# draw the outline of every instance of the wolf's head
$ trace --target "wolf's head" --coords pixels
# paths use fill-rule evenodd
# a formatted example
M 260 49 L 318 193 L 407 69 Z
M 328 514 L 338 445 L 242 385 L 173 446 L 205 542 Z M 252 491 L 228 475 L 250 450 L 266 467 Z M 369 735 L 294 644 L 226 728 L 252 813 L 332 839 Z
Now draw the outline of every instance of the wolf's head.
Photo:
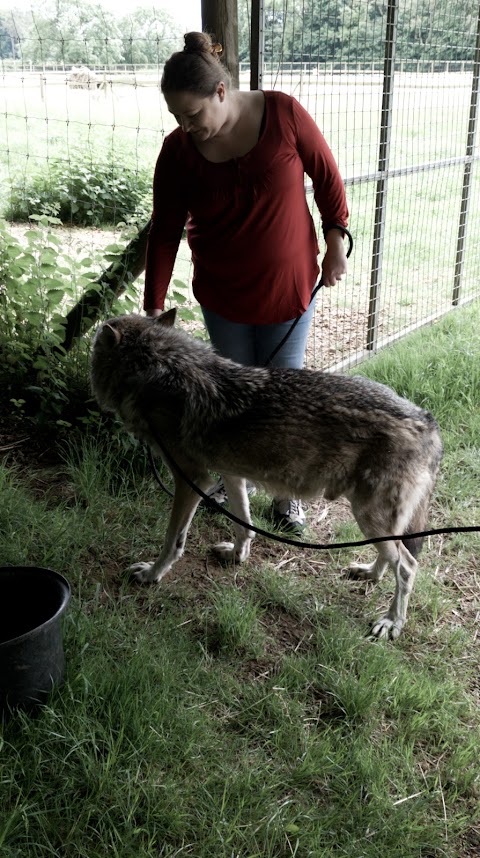
M 153 330 L 172 328 L 175 322 L 176 309 L 174 308 L 155 318 L 147 317 L 136 314 L 121 316 L 109 319 L 97 329 L 93 341 L 90 365 L 90 375 L 92 390 L 99 404 L 104 410 L 111 411 L 117 410 L 128 386 L 129 382 L 137 373 L 140 367 L 145 375 L 151 366 L 152 336 Z

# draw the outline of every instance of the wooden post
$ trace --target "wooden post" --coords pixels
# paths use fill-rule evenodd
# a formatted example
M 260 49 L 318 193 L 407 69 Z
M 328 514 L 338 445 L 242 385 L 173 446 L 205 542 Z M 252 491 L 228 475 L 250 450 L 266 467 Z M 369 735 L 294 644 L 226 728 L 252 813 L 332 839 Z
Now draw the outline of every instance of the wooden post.
M 239 85 L 238 32 L 238 21 L 237 0 L 201 0 L 202 30 L 212 35 L 223 47 L 222 61 L 231 74 L 233 87 L 238 89 Z

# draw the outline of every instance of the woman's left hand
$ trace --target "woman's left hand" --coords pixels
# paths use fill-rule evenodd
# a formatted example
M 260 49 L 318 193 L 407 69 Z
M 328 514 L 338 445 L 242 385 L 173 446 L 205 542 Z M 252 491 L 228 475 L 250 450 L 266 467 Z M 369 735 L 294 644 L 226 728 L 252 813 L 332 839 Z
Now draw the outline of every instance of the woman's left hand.
M 322 262 L 322 277 L 323 285 L 328 287 L 333 286 L 342 279 L 343 275 L 347 273 L 347 258 L 344 243 L 344 238 L 342 233 L 336 229 L 332 229 L 327 232 L 326 239 L 327 249 Z

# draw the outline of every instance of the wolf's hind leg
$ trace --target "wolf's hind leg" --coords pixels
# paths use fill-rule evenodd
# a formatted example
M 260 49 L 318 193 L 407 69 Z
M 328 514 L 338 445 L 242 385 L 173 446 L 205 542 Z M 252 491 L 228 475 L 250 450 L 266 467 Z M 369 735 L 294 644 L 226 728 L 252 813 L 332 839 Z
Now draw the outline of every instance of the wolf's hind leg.
M 249 557 L 251 541 L 254 536 L 254 532 L 234 522 L 235 542 L 223 542 L 214 546 L 213 550 L 217 557 L 226 562 L 243 562 Z M 228 498 L 230 511 L 241 520 L 251 525 L 250 511 L 245 479 L 224 475 L 223 479 Z
M 379 543 L 379 552 L 385 546 L 387 546 L 384 557 L 388 559 L 388 563 L 394 572 L 396 584 L 394 596 L 387 613 L 374 622 L 371 629 L 371 635 L 376 638 L 382 638 L 397 639 L 406 621 L 409 597 L 413 587 L 418 564 L 405 546 L 400 542 L 394 543 Z
M 417 562 L 401 540 L 390 540 L 376 543 L 378 556 L 374 563 L 359 567 L 360 576 L 373 580 L 380 580 L 387 566 L 391 568 L 395 576 L 395 593 L 387 612 L 372 624 L 370 635 L 376 638 L 397 639 L 406 621 L 409 596 L 413 588 L 417 566 Z M 367 539 L 393 534 L 400 534 L 406 531 L 411 515 L 411 503 L 398 504 L 399 491 L 394 492 L 390 486 L 388 493 L 372 495 L 367 502 L 364 495 L 359 504 L 355 496 L 352 502 L 352 510 L 361 529 Z M 394 505 L 391 500 L 392 496 L 398 499 Z
M 184 482 L 180 476 L 175 476 L 175 489 L 173 503 L 164 543 L 160 556 L 155 562 L 138 562 L 129 567 L 129 572 L 139 583 L 147 583 L 158 582 L 166 575 L 173 565 L 182 555 L 190 525 L 200 500 L 200 496 Z M 211 479 L 208 474 L 194 475 L 193 480 L 204 492 L 211 484 Z

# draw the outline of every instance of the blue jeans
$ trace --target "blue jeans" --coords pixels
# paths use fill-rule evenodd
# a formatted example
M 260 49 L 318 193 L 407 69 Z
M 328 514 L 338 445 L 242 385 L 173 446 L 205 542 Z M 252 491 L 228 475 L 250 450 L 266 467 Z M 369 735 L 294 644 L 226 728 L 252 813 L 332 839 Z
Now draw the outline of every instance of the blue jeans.
M 202 308 L 205 323 L 214 349 L 221 355 L 244 365 L 257 366 L 265 366 L 271 354 L 293 324 L 293 319 L 283 323 L 258 325 L 237 323 L 226 320 L 212 311 Z M 291 335 L 273 359 L 271 365 L 279 367 L 303 368 L 307 339 L 314 312 L 315 300 L 313 300 L 296 325 Z

